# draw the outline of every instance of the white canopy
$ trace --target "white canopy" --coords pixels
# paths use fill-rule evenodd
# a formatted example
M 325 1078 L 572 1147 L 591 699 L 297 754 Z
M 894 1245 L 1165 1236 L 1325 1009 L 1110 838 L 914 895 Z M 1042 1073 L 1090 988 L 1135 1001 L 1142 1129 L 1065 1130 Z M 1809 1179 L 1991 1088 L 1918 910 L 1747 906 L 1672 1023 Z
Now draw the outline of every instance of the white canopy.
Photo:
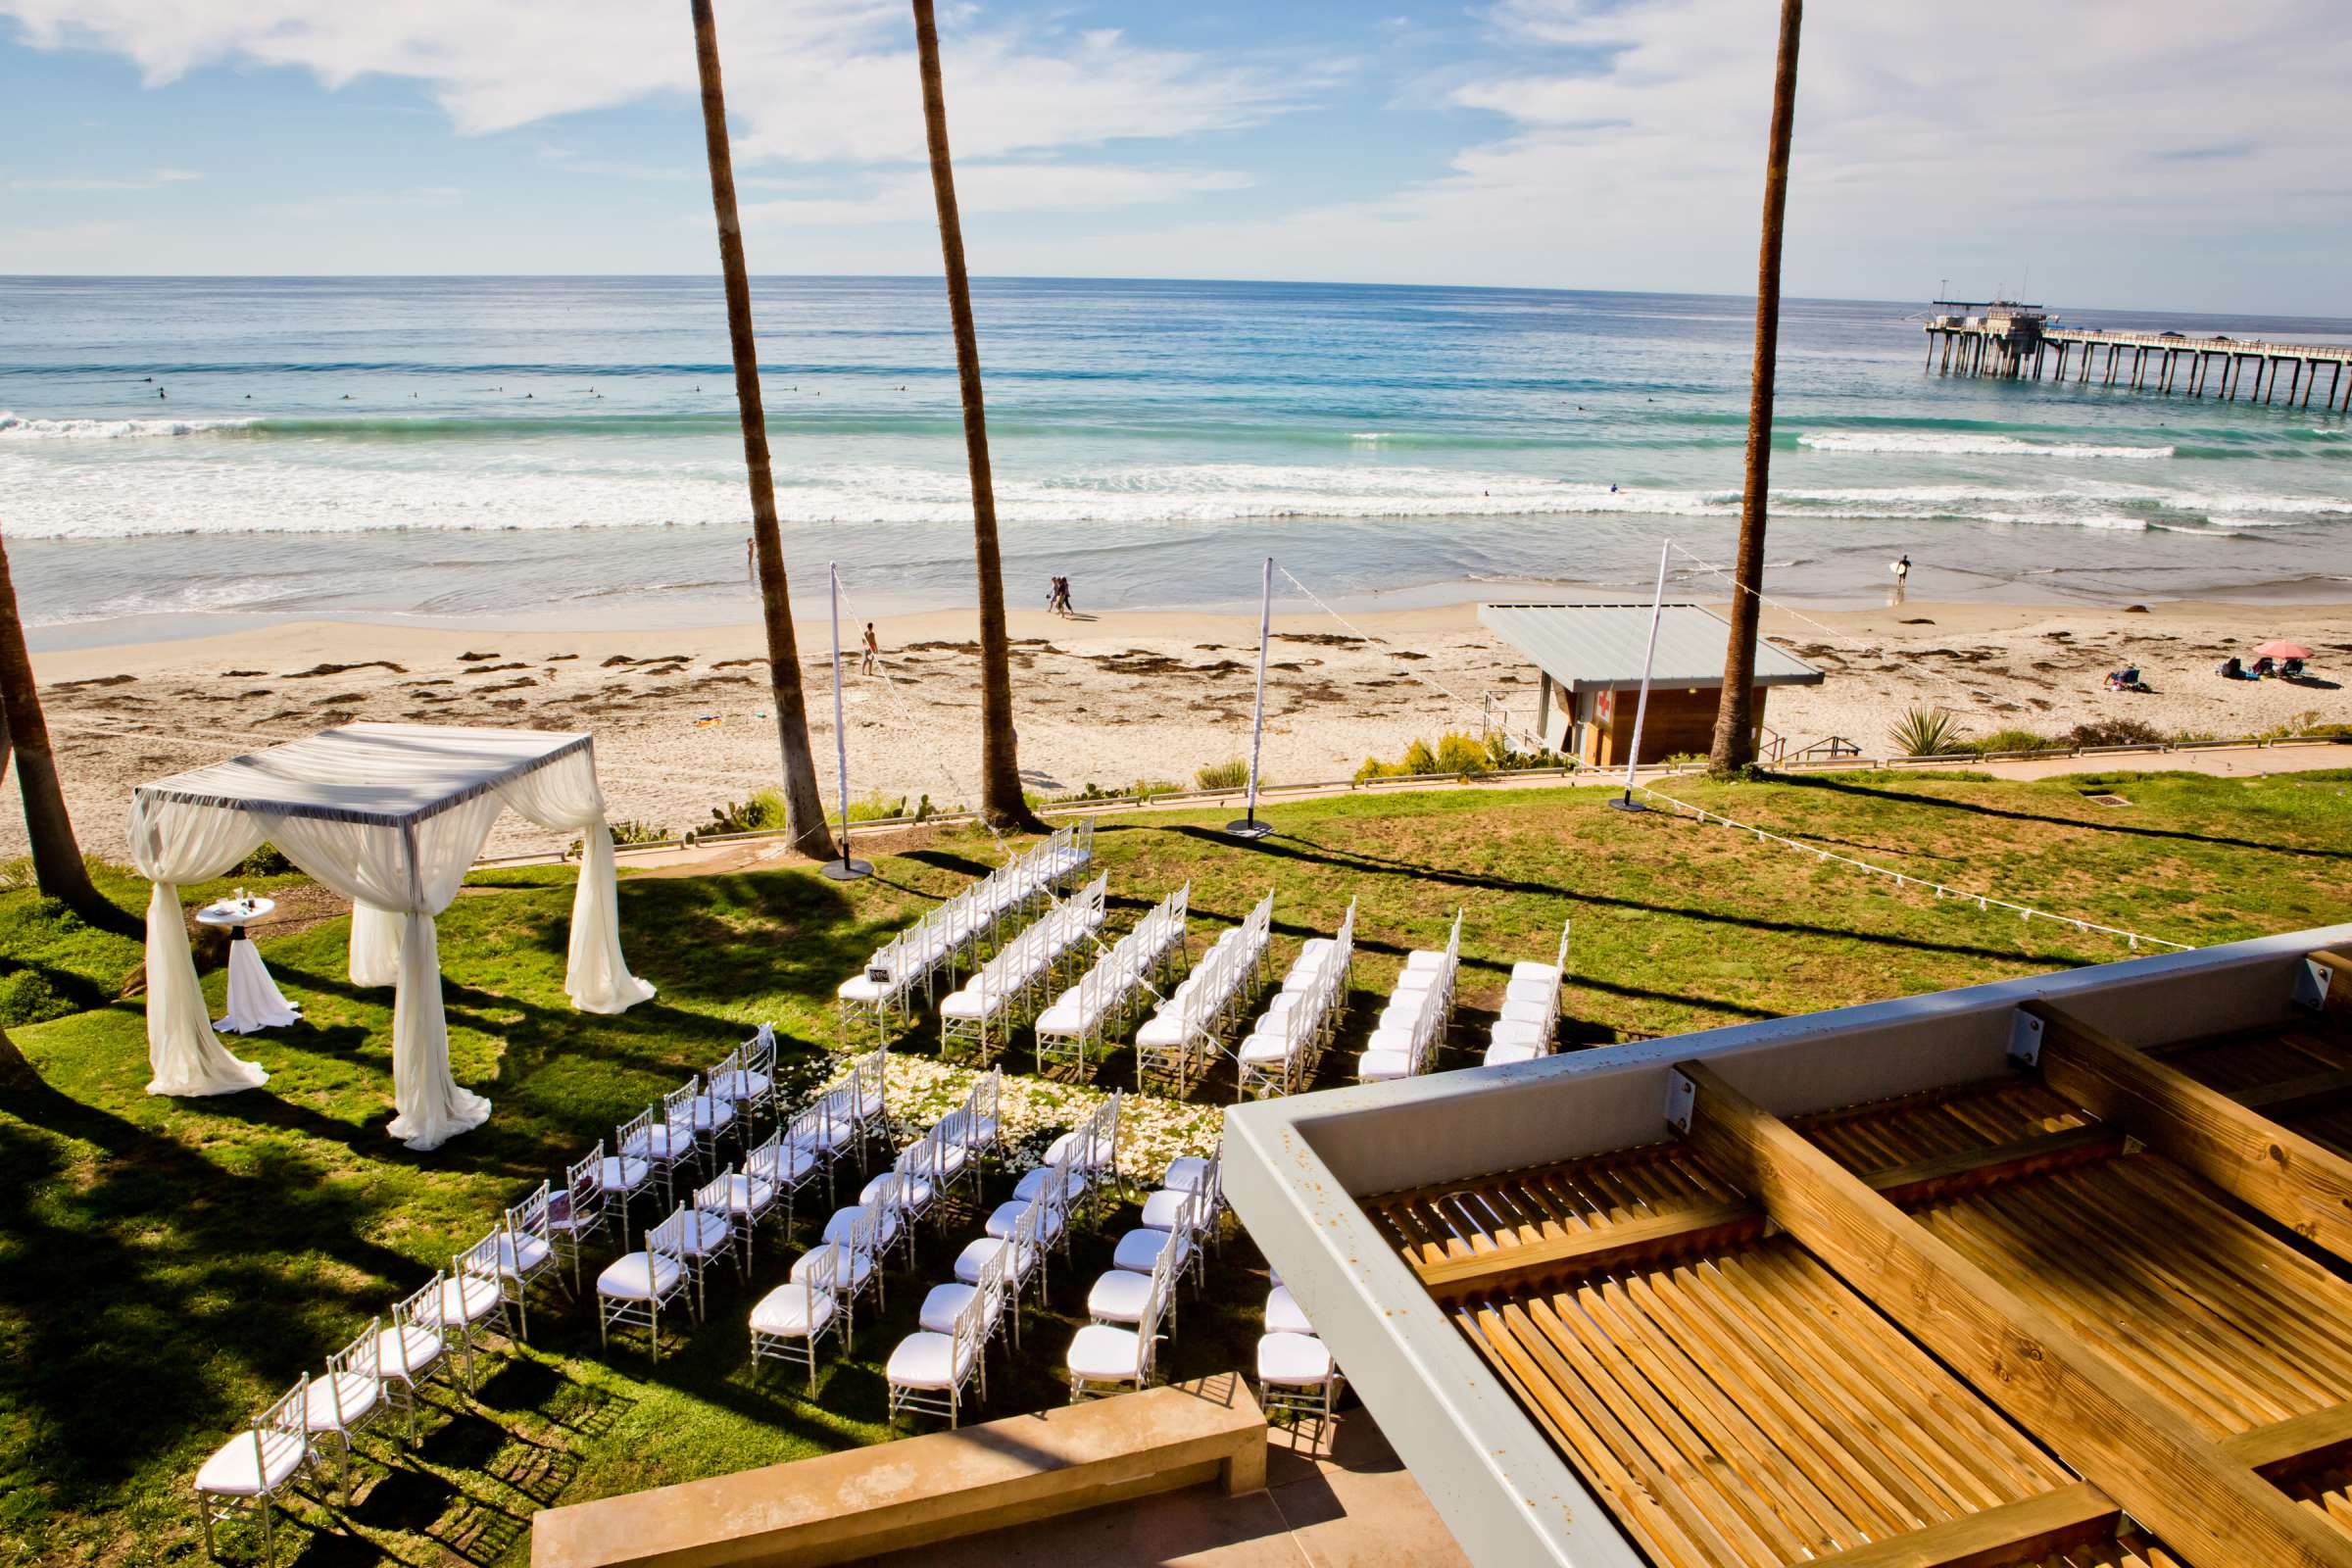
M 618 941 L 613 854 L 588 734 L 357 723 L 135 788 L 128 826 L 134 864 L 155 883 L 148 912 L 148 1032 L 154 1094 L 209 1096 L 265 1084 L 264 1070 L 227 1053 L 213 1032 L 188 946 L 177 887 L 221 874 L 266 841 L 318 881 L 355 902 L 349 967 L 355 985 L 395 984 L 393 1135 L 427 1151 L 488 1118 L 490 1102 L 456 1084 L 450 1073 L 433 917 L 451 903 L 500 811 L 508 807 L 544 827 L 582 834 L 584 852 L 572 916 L 565 988 L 577 1008 L 614 1014 L 654 995 L 654 988 L 628 973 Z

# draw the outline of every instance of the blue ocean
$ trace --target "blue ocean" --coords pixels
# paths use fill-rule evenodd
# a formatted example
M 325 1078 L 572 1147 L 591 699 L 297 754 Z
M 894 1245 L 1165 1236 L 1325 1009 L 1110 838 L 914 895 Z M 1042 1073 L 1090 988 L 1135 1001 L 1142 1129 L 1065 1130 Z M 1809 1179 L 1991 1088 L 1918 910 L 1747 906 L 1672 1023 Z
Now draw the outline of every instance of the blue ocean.
M 49 645 L 210 630 L 275 616 L 681 624 L 746 619 L 746 497 L 720 294 L 714 278 L 0 279 L 0 510 L 24 612 Z M 1337 603 L 1413 605 L 1513 592 L 1646 593 L 1660 538 L 1726 560 L 1737 519 L 1752 305 L 1737 298 L 1473 289 L 1209 282 L 982 279 L 975 286 L 1009 595 L 1042 603 L 1048 577 L 1067 574 L 1085 611 L 1234 605 L 1251 597 L 1266 554 Z M 1915 598 L 2101 602 L 2217 596 L 2340 601 L 2352 579 L 2352 435 L 2342 415 L 2082 385 L 1948 378 L 1924 371 L 1923 302 L 1792 301 L 1786 308 L 1773 466 L 1770 592 L 1819 606 L 1882 597 L 1891 557 L 1911 555 Z M 768 278 L 754 287 L 766 404 L 794 592 L 815 611 L 832 562 L 870 612 L 970 604 L 969 506 L 946 309 L 935 278 Z M 2324 341 L 2352 339 L 2352 322 L 2060 309 L 2070 322 Z

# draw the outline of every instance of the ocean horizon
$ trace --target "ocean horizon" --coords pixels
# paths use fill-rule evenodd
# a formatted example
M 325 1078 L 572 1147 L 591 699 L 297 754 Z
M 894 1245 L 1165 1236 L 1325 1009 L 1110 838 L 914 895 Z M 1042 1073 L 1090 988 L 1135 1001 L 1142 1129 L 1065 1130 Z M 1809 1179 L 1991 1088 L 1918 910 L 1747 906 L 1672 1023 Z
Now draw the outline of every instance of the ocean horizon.
M 280 617 L 710 625 L 756 615 L 743 562 L 749 506 L 716 277 L 18 278 L 0 278 L 0 495 L 24 613 L 43 646 L 190 633 Z M 1228 607 L 1249 601 L 1266 554 L 1335 604 L 1415 605 L 1499 593 L 1647 594 L 1661 538 L 1721 562 L 1736 531 L 1753 300 L 1737 296 L 1192 280 L 985 278 L 974 281 L 1009 599 L 1042 602 L 1047 577 L 1070 575 L 1082 610 Z M 1888 560 L 1908 553 L 1915 598 L 2113 604 L 2139 598 L 2344 599 L 2352 445 L 2344 415 L 2065 382 L 1982 380 L 1923 373 L 1922 303 L 1788 299 L 1784 306 L 1767 591 L 1816 606 L 1883 600 Z M 796 605 L 817 613 L 832 562 L 869 613 L 970 604 L 969 500 L 945 303 L 937 277 L 757 277 L 763 390 Z M 2352 342 L 2347 319 L 2071 309 L 2071 323 Z M 1673 591 L 1719 594 L 1721 582 L 1683 563 Z

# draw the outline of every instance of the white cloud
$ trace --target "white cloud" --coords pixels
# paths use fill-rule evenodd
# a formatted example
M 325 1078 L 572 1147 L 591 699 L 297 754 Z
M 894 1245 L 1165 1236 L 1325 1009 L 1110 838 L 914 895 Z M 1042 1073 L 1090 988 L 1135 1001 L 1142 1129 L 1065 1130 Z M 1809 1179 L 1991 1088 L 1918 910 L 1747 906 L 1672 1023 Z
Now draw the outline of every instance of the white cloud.
M 460 131 L 484 133 L 696 87 L 693 42 L 684 6 L 633 0 L 404 0 L 398 5 L 318 5 L 313 0 L 0 0 L 36 47 L 94 47 L 130 58 L 154 85 L 219 62 L 304 69 L 332 88 L 374 74 L 423 81 Z M 979 158 L 1248 127 L 1291 107 L 1327 74 L 1218 64 L 1199 54 L 1142 46 L 1111 30 L 1077 33 L 953 15 L 943 48 L 957 156 Z M 722 15 L 719 37 L 740 159 L 920 161 L 923 151 L 911 24 L 906 7 L 889 0 L 774 0 Z
M 8 189 L 30 192 L 104 192 L 152 190 L 166 184 L 203 180 L 203 172 L 178 169 L 159 168 L 143 175 L 122 176 L 52 176 L 9 179 Z

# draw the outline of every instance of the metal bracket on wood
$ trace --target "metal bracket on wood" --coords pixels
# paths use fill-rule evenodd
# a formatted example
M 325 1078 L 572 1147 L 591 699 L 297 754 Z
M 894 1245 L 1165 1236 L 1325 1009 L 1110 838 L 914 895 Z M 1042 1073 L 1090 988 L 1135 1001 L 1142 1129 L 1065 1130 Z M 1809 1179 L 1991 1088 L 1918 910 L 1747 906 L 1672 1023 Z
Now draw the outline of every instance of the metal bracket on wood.
M 1695 1082 L 1678 1069 L 1670 1069 L 1664 1118 L 1673 1129 L 1684 1134 L 1689 1132 L 1695 1102 L 1696 1089 Z
M 2014 1012 L 2007 1056 L 2008 1064 L 2013 1068 L 2023 1070 L 2037 1067 L 2044 1028 L 2042 1019 L 2021 1008 Z
M 2305 956 L 2297 966 L 2294 1001 L 2297 1005 L 2315 1012 L 2324 1010 L 2330 984 L 2331 970 L 2313 957 Z

